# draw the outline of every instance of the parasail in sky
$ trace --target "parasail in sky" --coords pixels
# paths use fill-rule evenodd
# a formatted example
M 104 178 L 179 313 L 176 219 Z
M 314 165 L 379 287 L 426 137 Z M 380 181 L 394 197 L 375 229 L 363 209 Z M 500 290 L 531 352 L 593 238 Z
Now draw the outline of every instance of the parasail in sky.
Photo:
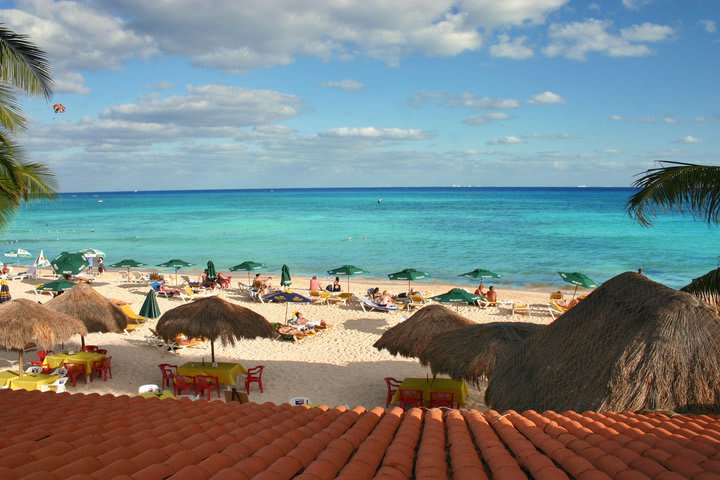
M 54 105 L 53 104 L 53 109 L 56 114 L 59 113 L 64 113 L 66 110 L 65 106 L 59 103 L 58 103 Z

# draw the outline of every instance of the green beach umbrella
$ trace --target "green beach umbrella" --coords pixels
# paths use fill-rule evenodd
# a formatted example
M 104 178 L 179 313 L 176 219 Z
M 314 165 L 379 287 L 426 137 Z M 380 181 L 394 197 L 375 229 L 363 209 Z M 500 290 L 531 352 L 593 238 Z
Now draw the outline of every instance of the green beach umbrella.
M 71 289 L 76 284 L 65 279 L 58 279 L 46 283 L 35 288 L 38 290 L 60 292 Z
M 162 263 L 156 266 L 165 267 L 171 267 L 175 269 L 175 283 L 177 286 L 177 274 L 179 269 L 183 267 L 188 267 L 194 264 L 187 262 L 180 259 L 171 259 L 166 262 Z
M 292 283 L 290 274 L 288 266 L 284 264 L 282 267 L 281 274 L 281 286 L 289 287 Z
M 388 276 L 390 280 L 408 280 L 408 293 L 412 292 L 411 291 L 410 286 L 411 281 L 432 278 L 430 274 L 410 268 L 407 268 L 399 272 L 389 274 Z
M 50 262 L 56 274 L 63 274 L 76 275 L 88 267 L 89 265 L 82 253 L 76 252 L 63 252 Z
M 248 271 L 248 283 L 250 284 L 250 271 L 261 270 L 267 268 L 266 264 L 258 262 L 250 261 L 246 261 L 242 263 L 229 268 L 230 271 Z
M 161 314 L 156 298 L 156 294 L 154 290 L 150 289 L 142 306 L 138 315 L 153 319 L 159 318 Z
M 586 275 L 582 273 L 578 272 L 558 272 L 562 279 L 567 283 L 575 285 L 575 289 L 573 295 L 573 299 L 575 295 L 579 286 L 590 289 L 598 286 L 597 282 L 591 279 Z
M 478 268 L 472 271 L 464 273 L 458 276 L 460 276 L 475 279 L 480 279 L 481 286 L 484 278 L 501 278 L 501 275 L 485 269 Z
M 459 288 L 454 288 L 443 294 L 431 297 L 431 299 L 442 303 L 455 303 L 458 310 L 461 303 L 467 304 L 475 302 L 483 297 L 480 295 L 470 293 L 463 289 Z
M 110 265 L 110 267 L 117 268 L 127 268 L 128 276 L 129 276 L 131 268 L 135 268 L 146 265 L 136 261 L 132 259 L 124 259 L 120 261 Z
M 326 272 L 330 275 L 334 275 L 339 276 L 344 275 L 348 277 L 348 292 L 350 289 L 350 277 L 358 274 L 366 273 L 366 270 L 356 266 L 352 265 L 344 265 Z
M 213 261 L 209 260 L 207 263 L 206 281 L 211 282 L 217 279 L 217 274 Z
M 90 248 L 82 250 L 78 253 L 82 253 L 86 258 L 96 258 L 94 257 L 104 258 L 106 254 L 102 251 L 95 249 Z

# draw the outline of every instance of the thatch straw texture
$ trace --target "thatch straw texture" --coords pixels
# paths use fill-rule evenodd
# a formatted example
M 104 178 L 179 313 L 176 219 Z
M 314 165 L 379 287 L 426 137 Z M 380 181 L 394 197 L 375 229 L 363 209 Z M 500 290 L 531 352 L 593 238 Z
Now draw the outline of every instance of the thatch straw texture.
M 44 306 L 32 301 L 24 299 L 15 299 L 0 305 L 0 345 L 10 349 L 22 349 L 28 342 L 33 341 L 43 348 L 50 348 L 67 340 L 76 334 L 84 335 L 88 334 L 86 328 L 80 320 L 49 309 Z
M 45 303 L 44 306 L 55 311 L 80 319 L 84 324 L 89 332 L 120 332 L 127 327 L 127 317 L 118 306 L 97 292 L 94 288 L 87 284 L 77 284 L 67 291 Z
M 425 349 L 431 340 L 439 335 L 460 327 L 475 323 L 441 305 L 429 305 L 417 311 L 411 317 L 386 331 L 373 345 L 378 350 L 386 349 L 392 354 L 411 358 L 419 356 Z
M 654 282 L 639 274 L 626 272 L 606 282 L 582 302 L 540 331 L 520 344 L 497 363 L 486 391 L 486 403 L 493 409 L 576 411 L 630 411 L 645 410 L 692 411 L 720 411 L 720 319 L 710 306 L 691 295 Z
M 163 314 L 157 324 L 156 331 L 167 340 L 174 340 L 178 334 L 182 333 L 189 337 L 199 338 L 203 337 L 213 341 L 219 338 L 223 345 L 234 345 L 237 338 L 271 337 L 272 327 L 263 316 L 247 308 L 226 301 L 216 296 L 212 296 L 176 307 Z
M 455 379 L 460 379 L 473 382 L 477 385 L 481 381 L 489 379 L 497 360 L 508 353 L 518 344 L 545 327 L 544 325 L 521 322 L 495 322 L 491 323 L 471 325 L 458 328 L 435 337 L 420 355 L 419 359 L 423 365 L 430 365 L 433 375 L 446 374 Z
M 720 311 L 720 268 L 711 271 L 700 277 L 695 279 L 689 284 L 681 288 L 682 291 L 692 294 L 706 302 L 715 308 L 716 312 Z

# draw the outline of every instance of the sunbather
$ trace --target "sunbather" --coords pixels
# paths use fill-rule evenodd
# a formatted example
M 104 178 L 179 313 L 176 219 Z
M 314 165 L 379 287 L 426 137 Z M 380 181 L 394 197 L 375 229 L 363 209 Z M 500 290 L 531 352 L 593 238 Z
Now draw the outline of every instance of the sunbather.
M 490 286 L 487 292 L 485 292 L 485 296 L 489 302 L 493 303 L 497 302 L 497 292 L 495 291 L 493 286 Z
M 290 321 L 290 324 L 297 325 L 300 330 L 303 330 L 307 328 L 318 329 L 322 329 L 327 328 L 327 323 L 323 320 L 317 322 L 311 321 L 305 317 L 300 311 L 296 311 Z
M 392 296 L 389 294 L 387 290 L 385 290 L 378 298 L 375 302 L 376 303 L 381 306 L 389 306 L 394 304 L 394 300 Z
M 167 295 L 179 295 L 181 292 L 181 290 L 177 288 L 170 288 L 166 286 L 164 280 L 160 280 L 152 283 L 151 287 L 159 293 L 163 293 Z
M 310 281 L 309 291 L 319 291 L 321 288 L 319 280 L 318 280 L 316 274 L 315 277 L 314 275 Z

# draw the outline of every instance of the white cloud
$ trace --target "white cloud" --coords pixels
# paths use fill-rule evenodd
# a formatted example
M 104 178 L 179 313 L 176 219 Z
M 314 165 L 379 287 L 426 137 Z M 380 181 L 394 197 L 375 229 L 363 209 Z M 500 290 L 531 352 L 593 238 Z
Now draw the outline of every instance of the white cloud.
M 352 80 L 343 80 L 341 81 L 335 81 L 323 82 L 321 85 L 324 87 L 333 88 L 337 88 L 342 90 L 346 92 L 354 92 L 362 90 L 364 88 L 364 84 L 360 82 Z
M 505 34 L 498 35 L 498 42 L 490 47 L 490 54 L 495 57 L 508 58 L 519 60 L 527 59 L 533 57 L 533 49 L 525 45 L 527 38 L 526 36 L 521 36 L 511 40 L 509 36 Z
M 565 24 L 550 24 L 548 35 L 551 41 L 543 50 L 544 54 L 551 57 L 560 56 L 575 60 L 585 60 L 589 53 L 600 53 L 612 57 L 633 57 L 650 55 L 654 52 L 647 44 L 665 40 L 674 34 L 674 30 L 670 27 L 648 23 L 639 24 L 621 30 L 619 35 L 610 32 L 611 22 L 607 20 L 590 19 L 585 21 L 572 22 Z
M 499 145 L 520 144 L 525 143 L 525 139 L 523 137 L 515 135 L 509 135 L 507 136 L 501 137 L 493 139 L 487 142 L 490 145 Z
M 490 112 L 482 115 L 470 117 L 464 120 L 464 123 L 468 125 L 478 125 L 496 121 L 500 121 L 510 119 L 511 117 L 510 115 L 504 112 Z
M 622 4 L 627 8 L 633 10 L 637 10 L 651 3 L 651 0 L 622 0 Z
M 553 92 L 549 91 L 547 91 L 534 95 L 527 103 L 534 104 L 557 104 L 566 103 L 566 100 L 562 97 Z
M 677 123 L 677 119 L 673 116 L 669 115 L 667 115 L 663 117 L 663 122 L 667 123 L 668 124 L 675 124 Z
M 603 151 L 603 153 L 610 155 L 615 155 L 619 153 L 620 152 L 618 149 L 614 148 L 605 148 L 601 151 Z
M 687 136 L 675 141 L 675 143 L 690 144 L 699 144 L 703 141 L 699 138 L 691 135 L 687 135 Z
M 717 29 L 716 21 L 712 20 L 699 20 L 698 22 L 704 29 L 707 33 L 715 33 Z
M 326 130 L 317 135 L 327 137 L 345 137 L 368 138 L 378 139 L 401 140 L 417 140 L 427 138 L 429 134 L 418 129 L 385 128 L 369 127 L 353 128 L 343 127 Z
M 609 118 L 614 121 L 623 121 L 624 119 L 624 117 L 620 115 L 616 114 L 614 114 L 609 117 Z
M 454 94 L 441 92 L 432 92 L 427 91 L 416 94 L 411 100 L 411 104 L 420 105 L 426 102 L 445 106 L 451 108 L 463 107 L 474 109 L 510 109 L 519 107 L 520 103 L 518 100 L 509 98 L 494 98 L 486 96 L 480 97 L 473 93 Z

